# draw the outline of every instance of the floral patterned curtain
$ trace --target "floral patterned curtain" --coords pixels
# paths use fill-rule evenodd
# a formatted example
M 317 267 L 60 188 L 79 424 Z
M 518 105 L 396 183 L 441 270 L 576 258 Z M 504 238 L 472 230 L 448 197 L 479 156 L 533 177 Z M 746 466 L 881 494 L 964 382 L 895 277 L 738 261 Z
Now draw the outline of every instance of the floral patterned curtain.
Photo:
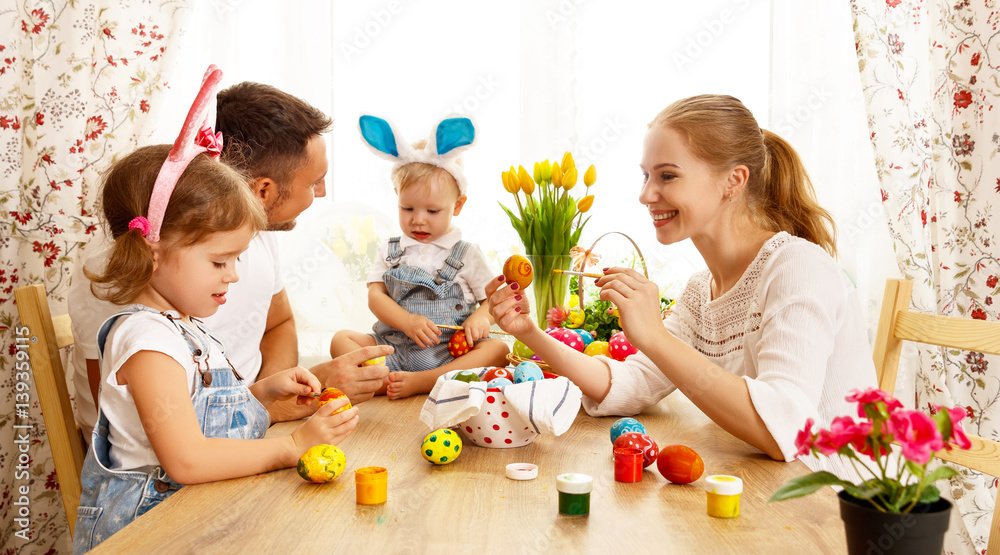
M 0 469 L 0 519 L 5 523 L 0 542 L 4 553 L 39 553 L 70 552 L 71 541 L 33 382 L 28 411 L 15 411 L 14 332 L 18 320 L 13 288 L 37 282 L 44 283 L 54 314 L 63 313 L 71 268 L 79 248 L 95 228 L 94 205 L 100 173 L 121 153 L 128 152 L 147 134 L 148 115 L 167 85 L 164 73 L 167 46 L 178 33 L 178 22 L 187 1 L 0 0 L 0 239 Z M 15 473 L 18 461 L 14 425 L 30 425 L 28 474 Z M 14 521 L 24 505 L 30 510 L 27 529 Z M 20 486 L 28 486 L 25 505 Z
M 993 3 L 965 0 L 852 0 L 858 60 L 869 114 L 869 124 L 881 185 L 881 196 L 902 275 L 914 282 L 914 310 L 988 320 L 1000 319 L 994 299 L 999 292 L 1000 250 L 997 234 L 1000 226 L 991 209 L 1000 198 L 1000 112 L 993 105 L 1000 91 L 1000 57 L 995 40 L 1000 17 Z M 997 357 L 939 348 L 920 348 L 914 403 L 925 410 L 934 404 L 966 407 L 966 429 L 976 435 L 996 439 L 1000 436 L 1000 384 Z M 997 485 L 993 478 L 964 470 L 949 487 L 968 531 L 963 542 L 977 553 L 985 550 Z

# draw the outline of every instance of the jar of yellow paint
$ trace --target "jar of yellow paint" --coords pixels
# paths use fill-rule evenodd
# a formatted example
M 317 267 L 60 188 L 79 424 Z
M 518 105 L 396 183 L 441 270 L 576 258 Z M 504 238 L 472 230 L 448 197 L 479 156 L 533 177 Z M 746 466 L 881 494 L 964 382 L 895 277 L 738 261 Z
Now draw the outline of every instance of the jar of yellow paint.
M 705 480 L 705 488 L 707 492 L 707 512 L 709 516 L 721 518 L 732 518 L 739 516 L 740 495 L 743 489 L 743 484 L 741 479 L 737 477 L 724 475 L 710 475 Z
M 387 499 L 387 470 L 382 467 L 366 467 L 355 470 L 356 494 L 356 500 L 357 504 L 366 505 L 375 505 L 385 503 Z

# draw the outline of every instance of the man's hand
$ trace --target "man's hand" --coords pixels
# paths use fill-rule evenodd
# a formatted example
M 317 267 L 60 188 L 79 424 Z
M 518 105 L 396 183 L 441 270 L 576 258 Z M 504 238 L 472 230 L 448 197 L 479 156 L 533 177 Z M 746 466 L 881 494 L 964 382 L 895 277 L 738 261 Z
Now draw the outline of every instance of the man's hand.
M 356 350 L 310 368 L 311 372 L 318 377 L 325 387 L 336 387 L 345 393 L 353 405 L 369 400 L 382 385 L 384 379 L 389 375 L 389 368 L 383 365 L 360 366 L 362 362 L 372 359 L 392 354 L 393 350 L 392 346 L 371 346 Z

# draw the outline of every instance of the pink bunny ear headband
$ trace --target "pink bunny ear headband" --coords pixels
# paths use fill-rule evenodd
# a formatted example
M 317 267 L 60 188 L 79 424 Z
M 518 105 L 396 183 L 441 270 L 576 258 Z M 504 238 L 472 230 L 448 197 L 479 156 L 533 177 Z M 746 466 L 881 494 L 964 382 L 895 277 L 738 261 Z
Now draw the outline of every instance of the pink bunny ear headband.
M 213 64 L 207 69 L 199 92 L 188 113 L 181 131 L 160 170 L 152 190 L 147 217 L 139 216 L 129 222 L 129 229 L 138 228 L 150 242 L 157 242 L 160 238 L 160 231 L 170 196 L 178 180 L 195 156 L 207 151 L 217 161 L 221 154 L 223 143 L 222 134 L 213 132 L 212 126 L 215 120 L 216 92 L 222 77 L 222 70 Z

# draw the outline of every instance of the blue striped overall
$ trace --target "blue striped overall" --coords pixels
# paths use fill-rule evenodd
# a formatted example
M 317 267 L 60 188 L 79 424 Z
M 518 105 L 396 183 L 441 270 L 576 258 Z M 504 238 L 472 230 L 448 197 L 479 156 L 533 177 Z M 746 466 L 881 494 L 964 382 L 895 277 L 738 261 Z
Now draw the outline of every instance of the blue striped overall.
M 400 237 L 393 237 L 389 242 L 387 261 L 390 267 L 382 276 L 390 297 L 408 312 L 425 316 L 437 324 L 461 326 L 479 304 L 465 301 L 461 286 L 454 279 L 463 265 L 462 260 L 470 244 L 464 241 L 457 241 L 443 267 L 438 269 L 435 277 L 421 268 L 400 264 L 403 251 L 400 245 Z M 391 371 L 421 371 L 437 368 L 454 359 L 448 352 L 448 342 L 455 330 L 441 329 L 440 343 L 421 349 L 404 333 L 381 322 L 376 322 L 373 327 L 373 335 L 379 345 L 392 345 L 396 351 L 386 359 L 386 364 Z

